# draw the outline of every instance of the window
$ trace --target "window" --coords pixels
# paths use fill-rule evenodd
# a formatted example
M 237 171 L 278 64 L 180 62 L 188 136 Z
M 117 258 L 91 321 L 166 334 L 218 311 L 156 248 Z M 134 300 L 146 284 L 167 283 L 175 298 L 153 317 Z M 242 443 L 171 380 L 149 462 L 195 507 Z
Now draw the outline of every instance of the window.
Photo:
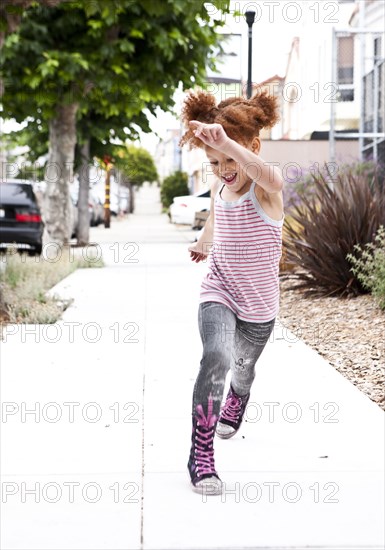
M 341 84 L 352 84 L 353 82 L 353 67 L 339 67 L 338 70 L 338 82 Z
M 339 92 L 339 101 L 353 101 L 354 99 L 354 40 L 353 36 L 340 36 L 338 39 L 337 68 L 337 81 Z
M 352 36 L 347 37 L 338 37 L 338 56 L 337 60 L 338 68 L 338 84 L 353 84 L 354 56 L 354 40 Z
M 339 90 L 338 99 L 340 101 L 346 102 L 350 101 L 354 101 L 354 89 L 352 88 L 348 89 L 341 89 Z

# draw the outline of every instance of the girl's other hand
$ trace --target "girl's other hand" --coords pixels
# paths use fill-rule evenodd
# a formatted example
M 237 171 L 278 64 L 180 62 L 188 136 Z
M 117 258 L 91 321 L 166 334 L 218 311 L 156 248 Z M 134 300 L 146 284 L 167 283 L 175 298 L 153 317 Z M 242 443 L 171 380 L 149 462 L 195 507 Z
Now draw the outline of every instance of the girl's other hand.
M 208 255 L 208 253 L 204 252 L 201 247 L 197 246 L 197 243 L 192 244 L 194 245 L 189 246 L 188 251 L 189 249 L 191 260 L 197 263 L 206 259 Z
M 195 120 L 191 120 L 189 124 L 194 133 L 195 137 L 199 138 L 204 144 L 219 150 L 223 148 L 229 140 L 229 138 L 226 133 L 222 125 L 217 123 L 213 124 L 205 124 Z

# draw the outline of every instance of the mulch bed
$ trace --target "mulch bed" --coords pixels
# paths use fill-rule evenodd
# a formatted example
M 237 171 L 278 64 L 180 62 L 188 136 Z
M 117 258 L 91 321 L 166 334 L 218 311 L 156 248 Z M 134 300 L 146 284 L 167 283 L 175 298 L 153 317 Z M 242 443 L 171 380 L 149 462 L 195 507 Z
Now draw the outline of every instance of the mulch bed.
M 381 408 L 385 411 L 385 312 L 380 309 L 371 295 L 367 294 L 351 298 L 323 297 L 305 297 L 303 291 L 288 289 L 298 284 L 294 274 L 283 272 L 280 276 L 280 307 L 279 320 L 290 330 L 319 353 L 344 376 L 354 384 Z

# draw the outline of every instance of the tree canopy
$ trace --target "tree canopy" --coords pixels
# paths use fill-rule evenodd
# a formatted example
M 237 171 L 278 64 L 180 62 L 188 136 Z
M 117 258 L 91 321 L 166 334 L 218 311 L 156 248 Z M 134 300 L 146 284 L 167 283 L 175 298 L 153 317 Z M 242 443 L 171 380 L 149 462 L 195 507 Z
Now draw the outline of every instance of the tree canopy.
M 57 166 L 59 176 L 55 181 L 51 178 L 47 191 L 48 214 L 46 227 L 55 240 L 63 242 L 68 229 L 69 195 L 68 189 L 75 158 L 75 145 L 85 140 L 92 142 L 95 150 L 110 143 L 112 139 L 125 133 L 134 136 L 138 128 L 149 129 L 146 110 L 154 114 L 157 107 L 168 110 L 173 106 L 173 95 L 180 82 L 185 89 L 204 83 L 207 66 L 214 68 L 213 47 L 220 45 L 220 35 L 216 32 L 222 21 L 211 21 L 205 0 L 69 0 L 58 3 L 47 0 L 46 4 L 34 2 L 22 12 L 18 28 L 8 34 L 3 45 L 0 69 L 4 81 L 3 118 L 14 118 L 19 122 L 30 121 L 33 127 L 48 132 L 49 152 L 49 164 Z M 212 4 L 223 10 L 228 10 L 229 0 L 213 0 Z
M 23 12 L 18 29 L 6 38 L 2 53 L 2 71 L 5 82 L 3 102 L 5 118 L 15 118 L 19 123 L 28 117 L 48 119 L 54 117 L 56 105 L 63 103 L 79 103 L 79 116 L 91 110 L 106 117 L 138 114 L 146 107 L 153 113 L 157 106 L 166 109 L 173 105 L 173 95 L 180 82 L 187 88 L 204 81 L 207 65 L 213 66 L 215 60 L 210 58 L 211 48 L 221 40 L 216 32 L 219 21 L 214 25 L 211 21 L 203 0 L 116 0 L 90 1 L 70 0 L 51 7 L 34 3 Z M 226 10 L 226 3 L 220 0 L 219 5 Z
M 118 147 L 115 153 L 114 160 L 114 164 L 131 185 L 139 186 L 146 182 L 153 182 L 158 180 L 158 174 L 151 154 L 145 149 L 131 144 L 127 144 L 126 147 Z M 124 179 L 122 183 L 124 184 Z

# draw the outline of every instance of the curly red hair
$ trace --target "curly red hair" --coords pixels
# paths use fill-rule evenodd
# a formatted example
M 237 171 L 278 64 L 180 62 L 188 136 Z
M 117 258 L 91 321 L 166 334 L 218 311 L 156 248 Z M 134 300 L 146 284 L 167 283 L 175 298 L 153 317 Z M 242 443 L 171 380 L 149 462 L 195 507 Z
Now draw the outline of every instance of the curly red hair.
M 205 91 L 190 91 L 185 99 L 182 109 L 181 116 L 183 122 L 188 129 L 181 138 L 180 145 L 189 144 L 190 148 L 197 147 L 205 147 L 200 139 L 195 137 L 194 133 L 187 125 L 192 119 L 205 123 L 218 123 L 222 125 L 227 135 L 232 139 L 245 145 L 251 142 L 254 137 L 258 136 L 261 129 L 273 127 L 279 119 L 277 97 L 269 95 L 268 91 L 260 89 L 252 98 L 246 99 L 242 97 L 230 98 L 220 102 L 217 106 L 215 96 Z

